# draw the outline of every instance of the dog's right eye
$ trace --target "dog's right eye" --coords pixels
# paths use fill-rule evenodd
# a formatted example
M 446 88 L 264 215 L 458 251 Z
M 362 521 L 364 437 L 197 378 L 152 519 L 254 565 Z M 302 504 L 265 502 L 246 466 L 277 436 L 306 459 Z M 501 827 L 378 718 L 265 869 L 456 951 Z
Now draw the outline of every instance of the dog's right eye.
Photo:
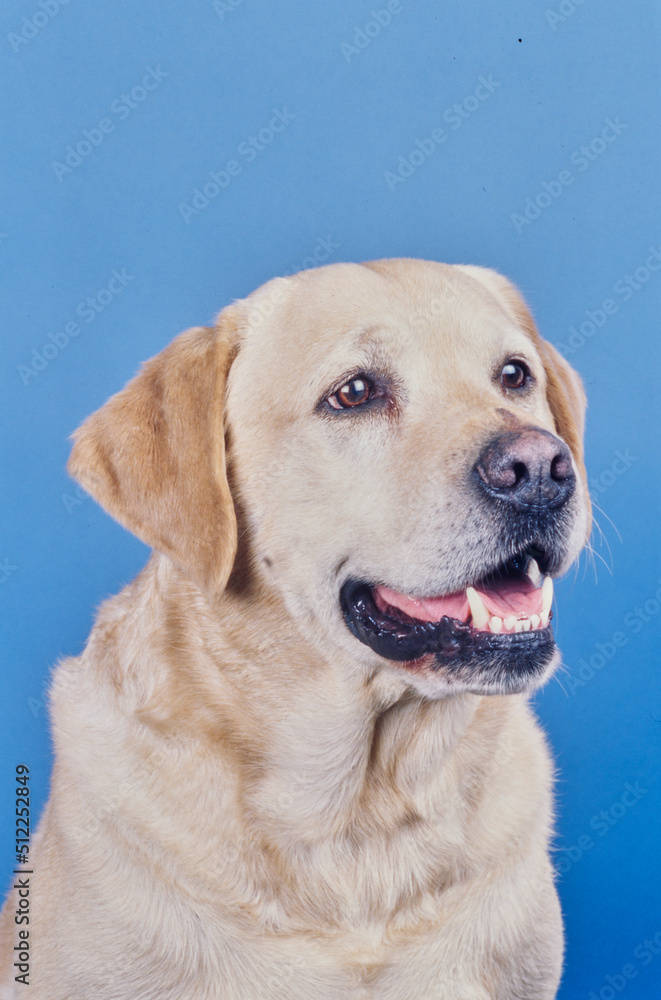
M 355 377 L 347 382 L 332 395 L 328 397 L 328 404 L 335 409 L 348 409 L 360 406 L 366 403 L 371 398 L 372 390 L 372 386 L 365 378 L 359 377 Z
M 511 360 L 503 366 L 500 377 L 500 381 L 504 388 L 515 390 L 525 388 L 530 378 L 530 372 L 527 366 L 523 362 L 515 360 Z

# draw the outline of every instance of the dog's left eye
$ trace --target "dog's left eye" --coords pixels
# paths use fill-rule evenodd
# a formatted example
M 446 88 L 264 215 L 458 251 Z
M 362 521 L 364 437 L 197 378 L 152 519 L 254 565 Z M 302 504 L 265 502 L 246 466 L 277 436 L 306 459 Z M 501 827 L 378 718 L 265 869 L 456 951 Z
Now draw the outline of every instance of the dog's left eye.
M 347 409 L 360 406 L 367 402 L 371 398 L 372 390 L 372 385 L 365 378 L 359 377 L 355 377 L 346 383 L 332 395 L 328 399 L 328 403 L 335 409 Z
M 524 363 L 519 361 L 510 361 L 502 367 L 500 379 L 503 386 L 508 389 L 520 389 L 526 386 L 530 377 L 530 371 Z

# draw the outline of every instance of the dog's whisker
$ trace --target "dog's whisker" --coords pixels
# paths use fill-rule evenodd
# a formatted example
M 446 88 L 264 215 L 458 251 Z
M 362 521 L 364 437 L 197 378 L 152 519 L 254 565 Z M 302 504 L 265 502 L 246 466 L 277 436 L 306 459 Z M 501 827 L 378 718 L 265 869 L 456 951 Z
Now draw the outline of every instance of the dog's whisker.
M 605 511 L 595 500 L 591 494 L 591 502 L 593 507 L 595 508 L 603 515 L 613 528 L 617 536 L 619 541 L 622 542 L 622 538 L 620 533 L 616 525 Z M 601 529 L 597 522 L 596 518 L 593 518 L 594 522 L 601 532 Z
M 584 554 L 584 566 L 582 579 L 585 580 L 588 570 L 591 568 L 593 572 L 595 583 L 598 583 L 596 563 L 593 550 L 589 540 L 576 563 L 577 568 L 583 561 L 583 552 Z
M 565 688 L 559 675 L 561 671 L 562 672 L 569 674 L 569 672 L 563 664 L 556 672 L 553 676 L 553 680 L 560 686 L 563 693 L 568 698 L 569 696 Z
M 606 536 L 595 517 L 594 522 L 595 527 L 599 533 L 600 546 L 606 548 L 609 559 L 610 566 L 597 550 L 590 538 L 587 548 L 589 552 L 593 554 L 593 556 L 601 558 L 605 565 L 606 564 L 611 576 L 613 572 L 614 563 L 612 550 L 609 542 Z

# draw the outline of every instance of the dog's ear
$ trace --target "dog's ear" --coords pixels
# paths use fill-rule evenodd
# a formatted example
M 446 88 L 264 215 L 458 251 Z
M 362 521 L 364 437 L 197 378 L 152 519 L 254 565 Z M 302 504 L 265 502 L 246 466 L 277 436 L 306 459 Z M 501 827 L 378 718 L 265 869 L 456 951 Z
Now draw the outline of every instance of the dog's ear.
M 481 283 L 497 300 L 506 313 L 528 334 L 542 358 L 547 378 L 547 401 L 554 417 L 557 432 L 570 448 L 587 486 L 587 477 L 584 462 L 584 447 L 583 443 L 586 397 L 580 377 L 554 347 L 540 336 L 531 313 L 518 289 L 506 278 L 490 269 L 473 266 L 460 266 L 460 270 Z
M 236 348 L 236 325 L 229 307 L 221 315 L 216 329 L 200 327 L 185 331 L 158 355 L 146 362 L 137 377 L 86 420 L 73 436 L 75 442 L 68 465 L 69 472 L 112 516 L 150 546 L 166 554 L 210 594 L 223 590 L 232 569 L 237 545 L 236 520 L 225 469 L 224 406 L 226 379 Z

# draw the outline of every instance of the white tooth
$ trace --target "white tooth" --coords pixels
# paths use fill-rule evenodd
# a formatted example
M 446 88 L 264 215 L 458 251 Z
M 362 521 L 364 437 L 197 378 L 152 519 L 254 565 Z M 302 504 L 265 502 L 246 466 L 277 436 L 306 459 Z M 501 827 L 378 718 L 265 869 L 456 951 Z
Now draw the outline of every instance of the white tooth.
M 542 585 L 542 613 L 546 613 L 550 612 L 553 599 L 554 590 L 552 577 L 546 576 Z
M 549 620 L 549 611 L 545 612 L 542 612 L 540 616 L 540 628 L 546 628 L 548 624 Z
M 525 573 L 531 581 L 535 587 L 539 587 L 542 580 L 542 575 L 538 564 L 534 558 L 530 557 L 526 567 Z
M 503 622 L 501 618 L 496 616 L 492 616 L 489 621 L 489 628 L 491 632 L 496 633 L 500 633 L 503 626 Z
M 517 620 L 516 619 L 514 628 L 515 634 L 524 630 L 524 625 L 523 620 Z
M 466 594 L 470 607 L 472 618 L 472 626 L 477 629 L 482 629 L 486 626 L 489 619 L 489 614 L 480 595 L 473 587 L 467 587 Z
M 525 631 L 531 630 L 532 625 L 531 624 L 531 620 L 527 618 L 522 620 L 522 624 L 524 632 Z
M 530 619 L 531 623 L 533 629 L 538 629 L 540 624 L 540 616 L 536 614 L 532 614 Z
M 513 616 L 508 616 L 508 617 L 504 619 L 504 626 L 507 631 L 511 631 L 515 628 L 516 620 Z

